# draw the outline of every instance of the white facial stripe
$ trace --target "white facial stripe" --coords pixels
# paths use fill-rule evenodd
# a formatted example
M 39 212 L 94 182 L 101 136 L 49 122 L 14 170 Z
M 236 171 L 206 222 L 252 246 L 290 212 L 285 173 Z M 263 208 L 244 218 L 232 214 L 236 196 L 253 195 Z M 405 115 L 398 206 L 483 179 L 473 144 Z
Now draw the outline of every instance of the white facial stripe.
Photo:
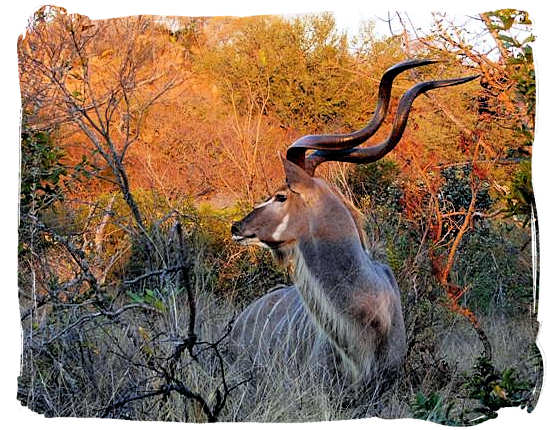
M 258 209 L 274 201 L 274 197 L 272 197 L 272 198 L 265 202 L 258 205 L 253 208 Z
M 277 241 L 280 240 L 282 234 L 286 231 L 288 224 L 289 218 L 289 214 L 286 214 L 281 223 L 277 227 L 274 233 L 273 234 L 273 239 Z

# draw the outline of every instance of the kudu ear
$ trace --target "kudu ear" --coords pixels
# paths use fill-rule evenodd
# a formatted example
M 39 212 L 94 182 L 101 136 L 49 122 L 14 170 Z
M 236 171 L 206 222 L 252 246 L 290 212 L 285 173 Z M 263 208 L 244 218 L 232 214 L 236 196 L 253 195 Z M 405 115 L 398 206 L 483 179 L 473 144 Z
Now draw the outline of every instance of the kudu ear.
M 282 162 L 286 177 L 286 181 L 289 187 L 293 190 L 300 193 L 303 189 L 311 188 L 313 185 L 313 178 L 304 170 L 296 164 L 284 158 L 279 152 L 279 156 Z

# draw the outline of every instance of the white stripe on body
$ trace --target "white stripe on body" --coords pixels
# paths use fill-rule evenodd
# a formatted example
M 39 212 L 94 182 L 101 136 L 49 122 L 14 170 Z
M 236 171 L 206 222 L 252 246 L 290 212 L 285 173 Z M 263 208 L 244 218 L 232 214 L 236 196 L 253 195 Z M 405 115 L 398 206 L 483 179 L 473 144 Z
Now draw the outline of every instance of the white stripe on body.
M 262 345 L 262 339 L 265 331 L 270 321 L 273 314 L 276 310 L 281 302 L 286 298 L 287 292 L 285 291 L 273 306 L 266 318 L 258 339 L 258 347 L 256 355 L 254 361 L 255 363 L 261 351 Z M 260 313 L 264 306 L 266 306 L 267 301 L 260 309 L 257 316 L 256 321 L 257 325 L 257 320 Z M 265 344 L 269 349 L 270 344 Z
M 244 345 L 245 343 L 245 337 L 247 328 L 249 327 L 248 322 L 253 310 L 257 308 L 258 307 L 258 303 L 256 303 L 255 306 L 251 306 L 248 310 L 246 314 L 246 318 L 242 324 L 243 330 L 242 328 L 241 335 L 239 341 L 240 343 Z

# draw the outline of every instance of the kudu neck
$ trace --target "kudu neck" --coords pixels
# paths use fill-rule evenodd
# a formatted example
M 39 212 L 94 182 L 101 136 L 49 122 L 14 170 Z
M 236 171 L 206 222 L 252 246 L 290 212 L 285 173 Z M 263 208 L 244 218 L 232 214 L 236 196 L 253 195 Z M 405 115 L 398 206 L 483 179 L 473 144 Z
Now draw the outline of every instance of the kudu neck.
M 374 282 L 371 278 L 372 271 L 368 270 L 373 262 L 365 251 L 359 239 L 355 237 L 344 238 L 324 238 L 320 239 L 314 238 L 300 241 L 296 246 L 293 256 L 293 262 L 295 267 L 301 266 L 315 282 L 316 287 L 324 294 L 330 296 L 339 295 L 344 291 L 349 291 L 360 288 L 368 288 L 369 283 Z M 303 280 L 301 274 L 297 272 L 295 282 L 299 285 Z M 304 285 L 303 288 L 311 288 Z
M 371 260 L 363 248 L 359 235 L 349 213 L 340 219 L 336 218 L 335 223 L 341 222 L 336 233 L 332 230 L 311 230 L 312 234 L 297 241 L 292 257 L 293 259 L 295 284 L 311 317 L 320 329 L 326 334 L 329 341 L 338 351 L 356 379 L 363 371 L 365 365 L 370 366 L 370 360 L 366 357 L 362 348 L 357 342 L 361 332 L 360 324 L 354 317 L 354 304 L 358 292 L 364 292 L 376 286 L 376 280 L 372 279 Z
M 339 199 L 335 199 L 313 218 L 307 234 L 299 238 L 296 244 L 295 259 L 300 259 L 302 264 L 306 265 L 311 273 L 316 277 L 318 283 L 323 284 L 344 286 L 361 280 L 356 277 L 366 276 L 365 265 L 369 265 L 370 260 L 365 252 L 359 231 L 359 228 L 349 210 Z

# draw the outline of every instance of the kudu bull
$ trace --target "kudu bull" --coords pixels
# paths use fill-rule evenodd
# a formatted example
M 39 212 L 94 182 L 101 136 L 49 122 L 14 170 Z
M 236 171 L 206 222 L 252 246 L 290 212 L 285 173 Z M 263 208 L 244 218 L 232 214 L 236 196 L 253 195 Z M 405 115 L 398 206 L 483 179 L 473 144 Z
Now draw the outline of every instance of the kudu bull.
M 478 76 L 421 82 L 406 91 L 400 99 L 390 135 L 382 143 L 364 148 L 356 148 L 377 132 L 388 111 L 393 79 L 403 71 L 436 62 L 432 60 L 412 60 L 399 63 L 384 72 L 379 86 L 378 103 L 372 120 L 362 129 L 349 134 L 335 135 L 307 135 L 294 142 L 287 150 L 286 159 L 282 159 L 286 181 L 271 198 L 259 205 L 243 219 L 234 223 L 231 230 L 235 242 L 245 245 L 256 245 L 270 249 L 277 260 L 289 264 L 295 285 L 275 289 L 249 305 L 236 320 L 232 332 L 233 347 L 251 358 L 256 366 L 268 364 L 276 357 L 286 367 L 292 362 L 299 366 L 314 366 L 328 376 L 348 381 L 349 385 L 367 384 L 379 375 L 392 373 L 401 367 L 406 349 L 406 338 L 398 285 L 390 267 L 373 260 L 367 248 L 360 213 L 336 189 L 314 175 L 315 167 L 326 161 L 341 161 L 353 163 L 370 163 L 380 159 L 392 150 L 402 137 L 413 101 L 419 95 L 432 89 L 465 83 Z M 314 151 L 306 156 L 308 150 Z

